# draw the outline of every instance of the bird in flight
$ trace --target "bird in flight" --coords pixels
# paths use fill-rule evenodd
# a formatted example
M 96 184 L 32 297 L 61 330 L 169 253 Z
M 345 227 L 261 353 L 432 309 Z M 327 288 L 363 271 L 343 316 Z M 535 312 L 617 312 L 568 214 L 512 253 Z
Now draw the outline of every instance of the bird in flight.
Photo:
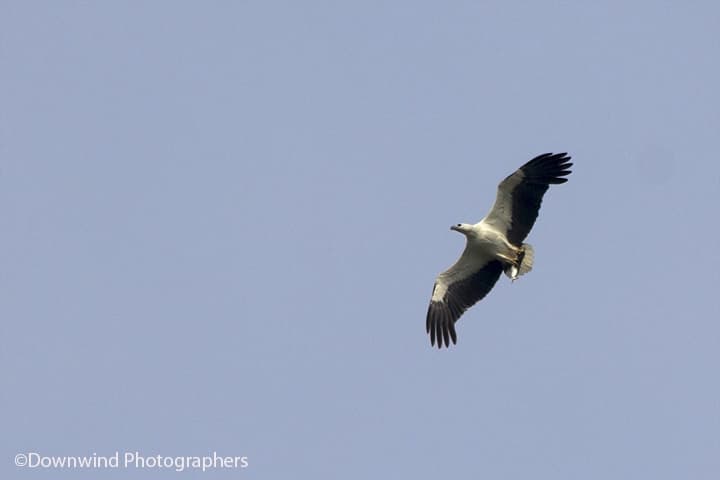
M 466 247 L 457 262 L 437 277 L 433 289 L 426 320 L 426 329 L 430 336 L 431 345 L 441 348 L 457 341 L 455 323 L 467 309 L 485 297 L 493 287 L 503 271 L 513 281 L 531 270 L 533 265 L 534 253 L 532 246 L 523 242 L 537 219 L 543 196 L 551 184 L 566 183 L 572 164 L 567 153 L 545 153 L 534 158 L 500 182 L 495 202 L 489 213 L 477 224 L 459 223 L 449 228 L 466 236 Z

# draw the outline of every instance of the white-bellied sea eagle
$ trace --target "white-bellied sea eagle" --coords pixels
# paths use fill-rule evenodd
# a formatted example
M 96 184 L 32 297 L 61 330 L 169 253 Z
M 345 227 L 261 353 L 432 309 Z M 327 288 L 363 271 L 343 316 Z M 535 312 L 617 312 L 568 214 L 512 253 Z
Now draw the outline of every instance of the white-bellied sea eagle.
M 466 247 L 457 262 L 437 277 L 433 290 L 426 320 L 426 329 L 430 336 L 431 345 L 441 348 L 457 341 L 455 323 L 467 309 L 485 297 L 493 287 L 503 271 L 513 281 L 532 269 L 534 254 L 532 246 L 523 242 L 536 221 L 543 197 L 550 184 L 561 184 L 567 181 L 564 177 L 570 174 L 571 157 L 564 153 L 545 153 L 534 158 L 506 178 L 499 184 L 495 202 L 488 215 L 475 225 L 460 223 L 449 228 L 466 235 Z

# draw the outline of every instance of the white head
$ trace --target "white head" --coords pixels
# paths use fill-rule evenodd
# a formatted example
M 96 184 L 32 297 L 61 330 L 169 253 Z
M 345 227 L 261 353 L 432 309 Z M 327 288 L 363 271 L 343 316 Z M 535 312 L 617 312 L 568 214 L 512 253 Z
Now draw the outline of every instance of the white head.
M 460 223 L 450 227 L 450 229 L 461 233 L 467 236 L 472 230 L 472 225 L 468 224 Z

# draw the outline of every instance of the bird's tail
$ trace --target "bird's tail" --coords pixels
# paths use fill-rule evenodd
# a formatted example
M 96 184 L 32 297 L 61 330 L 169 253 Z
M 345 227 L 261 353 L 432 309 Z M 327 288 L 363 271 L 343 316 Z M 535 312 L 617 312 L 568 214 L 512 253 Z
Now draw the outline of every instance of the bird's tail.
M 522 245 L 522 250 L 520 263 L 519 267 L 518 276 L 523 275 L 531 271 L 533 267 L 534 257 L 534 251 L 533 247 L 529 244 L 526 243 Z
M 518 259 L 518 264 L 512 265 L 508 265 L 504 270 L 506 275 L 513 281 L 532 270 L 534 259 L 534 248 L 529 244 L 523 244 Z

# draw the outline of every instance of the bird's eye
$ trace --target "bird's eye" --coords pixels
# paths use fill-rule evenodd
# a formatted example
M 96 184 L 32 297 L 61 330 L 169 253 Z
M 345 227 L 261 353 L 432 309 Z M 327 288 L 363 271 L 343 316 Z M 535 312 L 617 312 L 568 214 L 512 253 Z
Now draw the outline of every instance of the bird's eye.
M 458 224 L 455 226 L 460 227 L 461 227 L 461 224 Z

